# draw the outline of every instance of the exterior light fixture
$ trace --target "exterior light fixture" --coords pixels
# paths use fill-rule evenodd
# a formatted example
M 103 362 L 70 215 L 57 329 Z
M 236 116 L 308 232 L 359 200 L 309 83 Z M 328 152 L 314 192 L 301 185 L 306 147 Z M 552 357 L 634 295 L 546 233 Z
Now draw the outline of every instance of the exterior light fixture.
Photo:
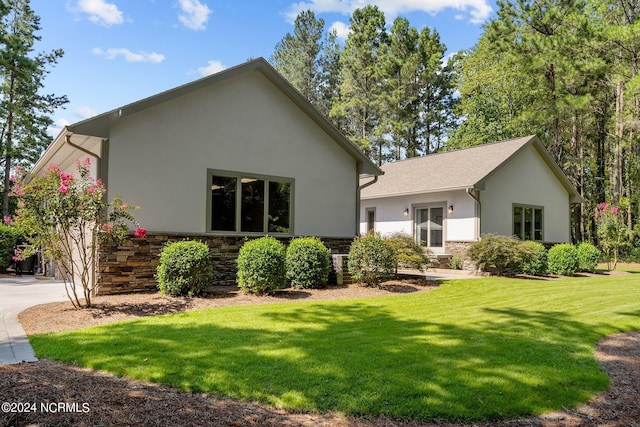
M 454 206 L 452 205 L 451 204 L 448 208 L 448 212 L 451 213 L 453 213 L 454 209 Z
M 404 211 L 404 215 L 406 218 L 409 214 L 409 210 L 407 207 Z

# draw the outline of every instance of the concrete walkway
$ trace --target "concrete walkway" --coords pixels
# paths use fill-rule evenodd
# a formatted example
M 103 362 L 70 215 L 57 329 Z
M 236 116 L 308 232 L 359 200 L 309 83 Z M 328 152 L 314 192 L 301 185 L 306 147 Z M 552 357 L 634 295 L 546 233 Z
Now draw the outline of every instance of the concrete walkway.
M 55 280 L 37 279 L 33 276 L 0 277 L 0 364 L 12 364 L 37 361 L 36 357 L 23 328 L 19 322 L 17 315 L 28 307 L 44 303 L 68 300 L 64 286 L 64 282 Z

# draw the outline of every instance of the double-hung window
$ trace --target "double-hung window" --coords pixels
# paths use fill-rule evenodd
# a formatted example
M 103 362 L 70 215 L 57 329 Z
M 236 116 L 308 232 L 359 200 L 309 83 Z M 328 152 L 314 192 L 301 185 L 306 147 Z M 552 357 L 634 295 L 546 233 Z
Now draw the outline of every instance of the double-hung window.
M 543 241 L 543 207 L 535 206 L 517 205 L 513 205 L 513 235 L 523 240 Z
M 291 234 L 293 230 L 292 218 L 293 194 L 294 180 L 289 178 L 273 177 L 231 172 L 209 170 L 208 177 L 209 200 L 208 205 L 208 230 L 214 232 L 245 233 L 276 233 Z

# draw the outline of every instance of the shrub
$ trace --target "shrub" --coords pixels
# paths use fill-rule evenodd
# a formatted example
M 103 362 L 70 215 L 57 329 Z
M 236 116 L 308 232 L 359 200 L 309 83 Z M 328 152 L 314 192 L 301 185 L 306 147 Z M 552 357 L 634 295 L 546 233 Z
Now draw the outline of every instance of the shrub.
M 15 256 L 14 250 L 20 234 L 15 228 L 4 224 L 0 224 L 0 271 L 4 272 L 11 264 L 13 260 L 11 259 Z
M 285 262 L 286 276 L 293 287 L 300 288 L 320 288 L 326 286 L 330 269 L 330 251 L 318 238 L 312 237 L 304 237 L 292 239 L 286 251 Z
M 546 274 L 548 269 L 547 252 L 546 248 L 540 242 L 526 241 L 521 242 L 518 248 L 521 260 L 520 269 L 522 273 L 532 275 L 541 276 Z
M 274 238 L 269 236 L 265 236 L 254 240 L 248 241 L 241 247 L 237 261 L 238 268 L 237 275 L 238 286 L 242 289 L 255 294 L 270 294 L 286 285 L 285 257 L 286 252 L 283 244 Z
M 562 275 L 572 275 L 578 270 L 578 253 L 576 247 L 571 244 L 566 243 L 564 244 L 559 244 L 552 247 L 548 252 L 548 267 L 550 272 Z
M 396 264 L 394 253 L 392 246 L 378 235 L 372 234 L 356 238 L 351 245 L 348 262 L 348 269 L 354 280 L 365 283 L 369 285 L 376 285 L 388 278 L 393 276 Z
M 394 233 L 384 239 L 389 244 L 393 250 L 394 255 L 396 259 L 396 272 L 398 267 L 416 269 L 420 270 L 429 264 L 428 252 L 421 246 L 409 235 L 405 233 L 400 232 Z
M 157 268 L 156 277 L 161 292 L 173 296 L 195 296 L 203 293 L 213 280 L 213 269 L 208 245 L 201 242 L 188 240 L 166 244 L 160 255 L 160 262 Z
M 587 242 L 583 242 L 577 245 L 578 265 L 578 270 L 585 272 L 595 272 L 598 263 L 600 259 L 601 254 L 599 250 L 592 244 Z
M 505 236 L 489 234 L 483 236 L 481 240 L 473 244 L 469 249 L 467 253 L 471 260 L 473 260 L 479 269 L 487 271 L 494 271 L 499 274 L 503 274 L 511 272 L 516 272 L 520 270 L 521 258 L 518 248 L 521 242 L 513 236 Z
M 455 253 L 451 258 L 449 261 L 449 267 L 454 270 L 462 270 L 464 266 L 464 260 L 461 254 L 459 253 Z

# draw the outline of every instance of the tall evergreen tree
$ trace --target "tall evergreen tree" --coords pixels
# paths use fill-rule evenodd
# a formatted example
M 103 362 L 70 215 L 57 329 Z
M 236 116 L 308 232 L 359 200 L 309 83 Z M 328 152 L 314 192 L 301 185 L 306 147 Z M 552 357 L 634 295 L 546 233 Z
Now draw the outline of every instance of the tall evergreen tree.
M 364 8 L 355 10 L 350 20 L 350 32 L 341 55 L 341 78 L 339 99 L 332 106 L 331 117 L 344 124 L 342 130 L 371 158 L 380 165 L 386 160 L 388 142 L 383 136 L 383 130 L 380 125 L 384 108 L 384 75 L 382 61 L 387 44 L 387 37 L 384 14 L 375 6 L 369 5 Z
M 418 51 L 418 31 L 410 25 L 408 19 L 397 17 L 390 30 L 388 43 L 389 47 L 384 59 L 384 72 L 386 76 L 385 107 L 385 116 L 383 125 L 391 143 L 391 155 L 394 160 L 400 160 L 406 153 L 407 157 L 415 156 L 418 151 L 419 115 L 420 110 L 419 99 L 418 72 L 420 58 Z
M 421 107 L 420 119 L 424 153 L 427 154 L 435 152 L 442 148 L 448 136 L 448 132 L 455 127 L 455 118 L 453 112 L 458 101 L 455 95 L 455 69 L 451 60 L 444 64 L 446 47 L 440 40 L 439 33 L 426 27 L 421 30 L 418 42 L 419 61 L 418 78 L 418 85 L 420 89 L 419 99 Z
M 0 143 L 3 155 L 3 196 L 2 207 L 4 216 L 9 215 L 9 202 L 10 178 L 13 167 L 19 164 L 30 164 L 37 160 L 50 141 L 47 130 L 52 121 L 48 115 L 68 101 L 65 96 L 43 95 L 39 93 L 43 86 L 43 80 L 48 72 L 48 67 L 55 64 L 63 53 L 61 49 L 46 53 L 34 54 L 34 44 L 41 39 L 37 34 L 40 29 L 40 19 L 31 9 L 29 0 L 0 0 Z
M 313 11 L 309 10 L 302 12 L 296 17 L 293 34 L 287 33 L 276 46 L 274 53 L 270 59 L 271 64 L 307 99 L 313 104 L 321 103 L 322 96 L 319 86 L 320 73 L 318 63 L 320 53 L 322 49 L 322 39 L 325 23 L 323 19 L 317 19 Z

